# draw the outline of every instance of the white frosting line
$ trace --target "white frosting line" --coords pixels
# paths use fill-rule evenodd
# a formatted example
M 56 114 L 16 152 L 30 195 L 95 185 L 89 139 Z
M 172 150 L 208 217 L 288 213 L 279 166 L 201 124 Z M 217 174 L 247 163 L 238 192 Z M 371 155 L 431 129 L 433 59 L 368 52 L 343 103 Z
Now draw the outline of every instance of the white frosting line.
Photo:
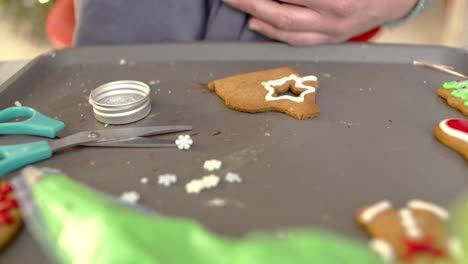
M 383 260 L 387 262 L 391 262 L 393 261 L 395 257 L 395 253 L 392 247 L 387 241 L 380 239 L 374 239 L 369 243 L 369 247 L 380 256 Z
M 434 214 L 443 220 L 448 220 L 449 218 L 449 213 L 443 208 L 434 204 L 427 202 L 419 200 L 412 200 L 408 203 L 408 207 L 412 209 L 415 209 L 428 211 Z
M 384 200 L 373 205 L 368 208 L 362 213 L 360 217 L 362 222 L 365 223 L 369 223 L 378 215 L 384 211 L 389 209 L 391 208 L 391 204 L 389 201 L 385 200 Z
M 401 209 L 400 208 L 399 214 L 402 220 L 402 224 L 405 229 L 405 231 L 406 235 L 410 238 L 416 239 L 421 238 L 422 234 L 420 229 L 418 227 L 415 219 L 413 215 L 409 209 L 405 208 Z
M 445 133 L 448 135 L 456 138 L 459 139 L 468 143 L 468 133 L 465 133 L 461 131 L 454 129 L 448 126 L 447 123 L 447 122 L 452 119 L 445 119 L 447 120 L 443 120 L 439 125 L 440 129 Z
M 305 85 L 304 82 L 311 81 L 317 81 L 317 76 L 306 76 L 301 78 L 294 74 L 291 74 L 290 76 L 275 80 L 266 81 L 261 83 L 268 92 L 264 99 L 267 101 L 274 101 L 287 99 L 296 102 L 304 102 L 305 95 L 316 92 L 316 88 L 312 86 Z M 301 88 L 306 89 L 300 95 L 296 97 L 288 95 L 283 95 L 275 97 L 272 95 L 276 92 L 273 86 L 279 86 L 284 85 L 286 82 L 294 80 L 296 88 Z

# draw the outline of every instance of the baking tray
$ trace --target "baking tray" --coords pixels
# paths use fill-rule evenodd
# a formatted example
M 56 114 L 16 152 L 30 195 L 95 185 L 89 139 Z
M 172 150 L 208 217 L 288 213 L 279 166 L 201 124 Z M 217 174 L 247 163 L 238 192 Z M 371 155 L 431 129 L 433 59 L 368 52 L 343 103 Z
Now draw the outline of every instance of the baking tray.
M 398 207 L 410 199 L 416 198 L 446 205 L 468 186 L 467 164 L 461 156 L 438 142 L 433 135 L 434 126 L 443 119 L 463 116 L 437 96 L 436 89 L 443 83 L 457 78 L 433 70 L 411 65 L 414 58 L 453 66 L 462 72 L 468 72 L 468 52 L 457 49 L 427 46 L 372 45 L 352 44 L 296 48 L 279 44 L 188 43 L 171 45 L 88 47 L 51 52 L 35 59 L 0 88 L 0 109 L 11 106 L 17 101 L 65 122 L 68 129 L 79 131 L 104 127 L 92 117 L 92 108 L 87 102 L 87 96 L 92 89 L 106 82 L 124 79 L 144 81 L 152 86 L 152 115 L 131 126 L 180 124 L 194 126 L 195 144 L 191 151 L 179 151 L 175 149 L 129 149 L 79 148 L 57 154 L 51 159 L 36 165 L 59 168 L 72 177 L 93 187 L 118 196 L 125 191 L 134 190 L 142 195 L 142 204 L 163 214 L 194 218 L 214 232 L 233 237 L 240 237 L 253 230 L 273 231 L 279 228 L 302 227 L 323 227 L 347 236 L 365 240 L 368 236 L 354 223 L 354 214 L 357 207 L 388 198 Z M 317 99 L 322 115 L 313 119 L 299 121 L 280 113 L 245 114 L 226 108 L 221 99 L 200 85 L 213 79 L 240 73 L 288 65 L 305 75 L 318 75 L 321 84 Z M 245 179 L 242 184 L 222 184 L 218 188 L 196 195 L 186 195 L 183 185 L 188 180 L 206 175 L 202 168 L 204 160 L 213 158 L 223 161 L 222 177 L 228 171 L 239 173 Z M 27 232 L 23 231 L 19 237 L 0 257 L 0 263 L 46 263 L 43 254 Z M 168 189 L 156 184 L 158 174 L 173 173 L 179 176 L 179 184 Z M 19 143 L 38 139 L 24 136 L 1 136 L 0 144 Z M 225 199 L 228 203 L 222 207 L 208 206 L 209 201 L 216 198 Z M 150 178 L 150 184 L 144 185 L 139 182 L 142 177 Z

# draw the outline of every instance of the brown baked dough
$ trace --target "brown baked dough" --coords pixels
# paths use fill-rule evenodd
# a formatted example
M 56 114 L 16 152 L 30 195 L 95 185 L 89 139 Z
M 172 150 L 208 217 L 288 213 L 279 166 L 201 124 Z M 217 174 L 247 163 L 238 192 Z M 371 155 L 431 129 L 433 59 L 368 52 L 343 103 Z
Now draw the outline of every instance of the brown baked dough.
M 463 100 L 459 98 L 454 97 L 450 94 L 454 91 L 453 90 L 445 89 L 442 87 L 440 87 L 437 91 L 438 95 L 443 98 L 447 101 L 448 105 L 460 111 L 466 116 L 468 116 L 468 107 L 465 106 Z
M 463 155 L 466 160 L 468 160 L 468 143 L 456 137 L 454 137 L 446 133 L 442 130 L 440 126 L 443 121 L 437 125 L 434 130 L 435 130 L 435 136 L 439 141 L 447 146 Z
M 393 258 L 400 263 L 432 263 L 436 260 L 446 259 L 452 259 L 451 242 L 447 230 L 446 221 L 448 218 L 448 214 L 445 210 L 438 206 L 430 203 L 418 200 L 414 200 L 409 202 L 407 206 L 400 209 L 396 209 L 387 201 L 382 201 L 378 203 L 363 207 L 358 210 L 356 216 L 356 221 L 369 233 L 372 238 L 372 242 L 386 243 L 391 250 Z
M 316 91 L 305 95 L 303 102 L 296 102 L 286 99 L 274 101 L 266 101 L 265 98 L 268 92 L 262 84 L 264 82 L 280 79 L 294 74 L 300 77 L 302 76 L 291 68 L 284 67 L 279 68 L 242 74 L 221 79 L 215 80 L 208 84 L 208 88 L 216 93 L 219 97 L 223 99 L 227 107 L 238 111 L 250 113 L 273 111 L 283 112 L 297 119 L 302 120 L 318 116 L 320 112 L 318 107 L 315 102 L 318 88 L 318 81 L 308 81 L 303 84 L 315 87 Z M 277 96 L 288 91 L 298 96 L 305 90 L 296 86 L 294 81 L 290 81 L 283 85 L 274 87 L 275 92 L 272 96 Z

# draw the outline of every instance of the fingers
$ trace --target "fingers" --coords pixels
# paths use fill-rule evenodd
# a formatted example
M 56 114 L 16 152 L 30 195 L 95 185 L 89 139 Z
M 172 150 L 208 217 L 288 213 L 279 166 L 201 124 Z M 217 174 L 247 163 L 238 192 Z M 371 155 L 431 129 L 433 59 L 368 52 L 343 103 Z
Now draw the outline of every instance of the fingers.
M 360 5 L 360 1 L 352 0 L 332 0 L 334 1 L 326 0 L 281 0 L 281 2 L 297 5 L 301 6 L 315 9 L 337 17 L 348 17 L 354 14 L 359 11 Z
M 331 36 L 323 33 L 317 32 L 300 32 L 286 31 L 275 27 L 264 21 L 254 18 L 252 18 L 249 24 L 251 30 L 255 31 L 272 39 L 287 43 L 294 46 L 301 46 L 318 44 L 325 43 L 334 43 L 343 41 L 344 39 L 336 37 Z
M 333 21 L 329 21 L 328 17 L 324 17 L 313 9 L 290 4 L 281 3 L 271 0 L 224 0 L 224 2 L 235 8 L 240 10 L 281 30 L 294 31 L 300 32 L 307 31 L 313 31 L 327 33 L 333 33 L 337 32 L 336 28 L 336 23 Z

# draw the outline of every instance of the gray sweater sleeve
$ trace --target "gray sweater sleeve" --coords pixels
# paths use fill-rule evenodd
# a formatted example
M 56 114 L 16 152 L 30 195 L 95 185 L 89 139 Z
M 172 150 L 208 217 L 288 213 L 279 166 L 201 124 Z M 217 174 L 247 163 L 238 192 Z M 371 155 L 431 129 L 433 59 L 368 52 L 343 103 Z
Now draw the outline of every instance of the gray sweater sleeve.
M 202 40 L 215 41 L 263 41 L 267 39 L 247 29 L 248 16 L 229 7 L 220 0 L 139 0 L 135 1 L 121 0 L 75 0 L 77 23 L 74 39 L 75 45 L 97 45 L 120 44 L 139 44 L 161 42 L 177 42 Z

